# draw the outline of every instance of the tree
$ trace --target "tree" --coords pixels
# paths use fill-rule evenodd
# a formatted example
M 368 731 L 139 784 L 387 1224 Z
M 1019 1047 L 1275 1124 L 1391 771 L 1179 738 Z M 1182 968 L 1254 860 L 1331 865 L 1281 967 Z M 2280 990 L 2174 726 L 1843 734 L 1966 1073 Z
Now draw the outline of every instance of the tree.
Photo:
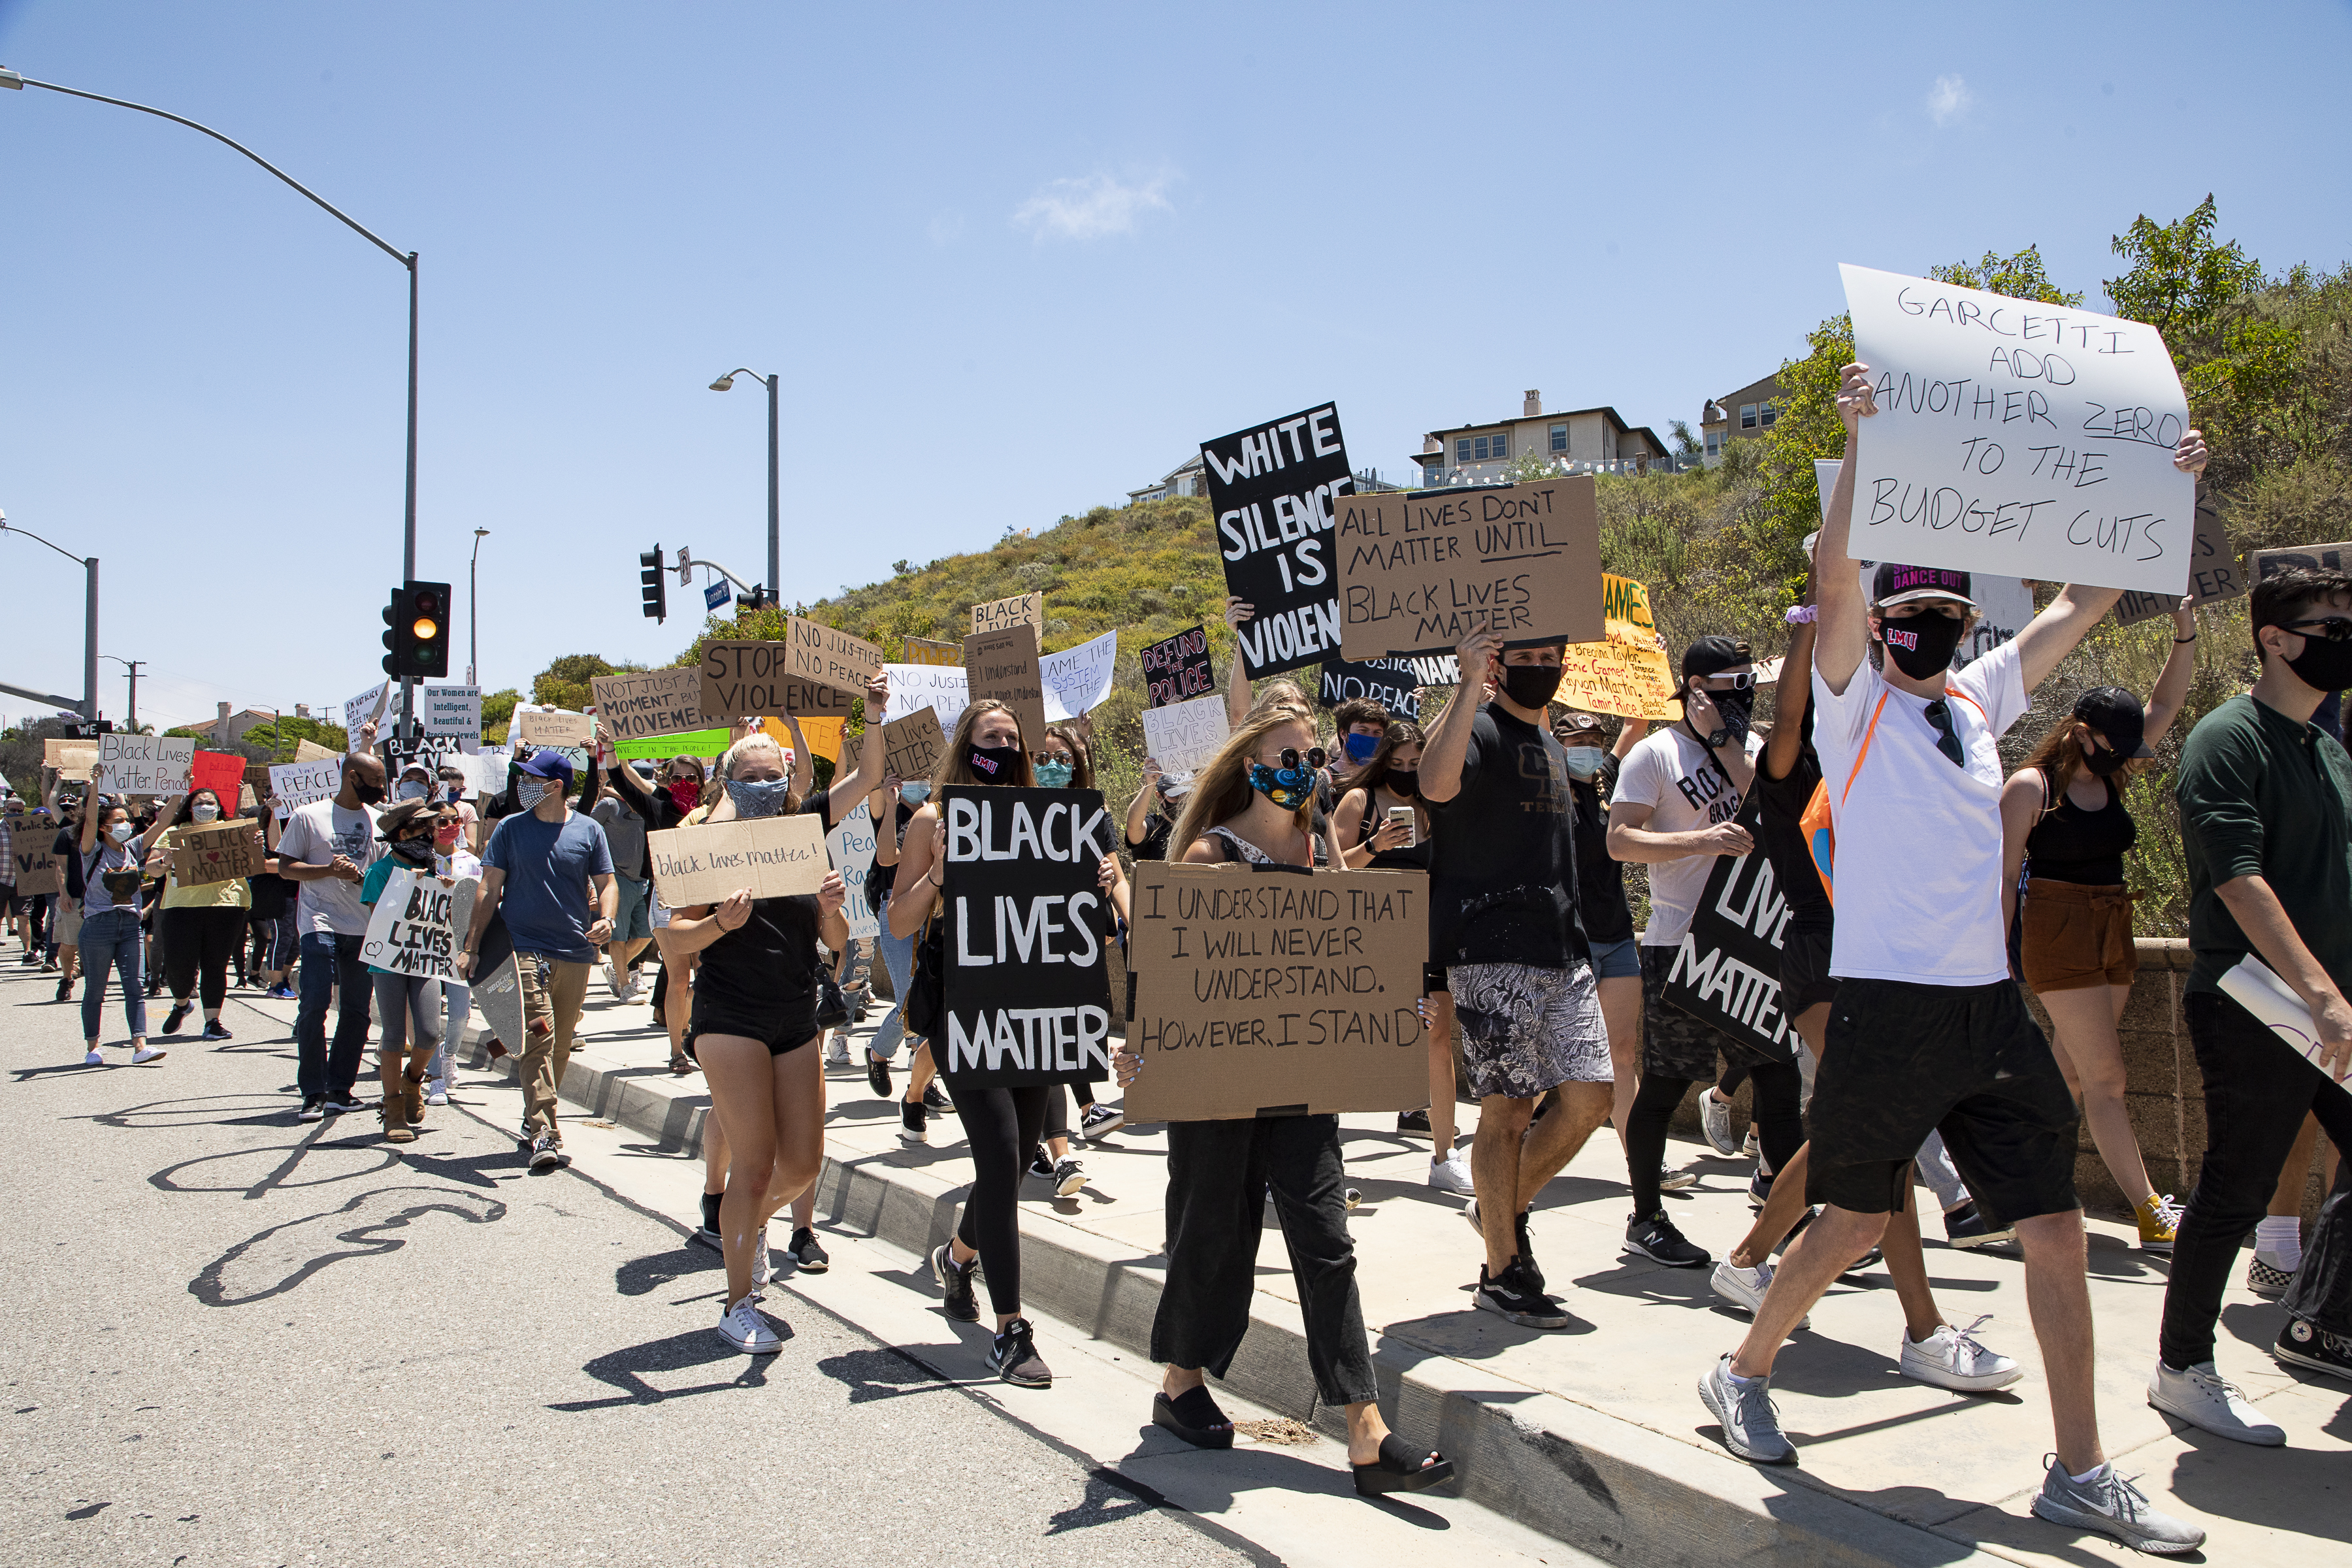
M 593 678 L 643 668 L 630 664 L 615 665 L 593 653 L 558 657 L 533 679 L 532 701 L 541 705 L 551 705 L 577 711 L 593 702 Z

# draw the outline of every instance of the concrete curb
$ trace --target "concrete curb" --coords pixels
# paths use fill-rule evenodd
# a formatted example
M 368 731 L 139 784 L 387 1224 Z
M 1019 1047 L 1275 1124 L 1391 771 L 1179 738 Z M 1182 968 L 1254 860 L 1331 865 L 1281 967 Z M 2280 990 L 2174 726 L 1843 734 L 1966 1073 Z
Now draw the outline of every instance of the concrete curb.
M 1648 1565 L 1722 1568 L 1726 1561 L 1796 1560 L 1863 1568 L 2003 1562 L 1969 1542 L 1884 1515 L 1819 1488 L 1802 1470 L 1754 1468 L 1532 1386 L 1518 1385 L 1448 1355 L 1384 1333 L 1372 1347 L 1384 1409 L 1398 1433 L 1454 1458 L 1465 1497 L 1597 1556 Z M 1146 1355 L 1161 1287 L 1160 1260 L 1074 1226 L 1034 1225 L 1023 1216 L 1023 1296 L 1042 1312 L 1137 1355 Z M 818 1184 L 818 1208 L 835 1223 L 921 1256 L 950 1235 L 965 1187 L 870 1156 L 827 1156 Z M 574 1057 L 559 1091 L 573 1106 L 688 1155 L 698 1155 L 707 1103 L 648 1088 L 643 1073 L 591 1065 Z M 1254 1310 L 1250 1331 L 1225 1382 L 1242 1395 L 1344 1439 L 1344 1414 L 1318 1402 L 1300 1329 Z M 477 1070 L 491 1068 L 479 1026 L 467 1027 L 460 1059 Z M 509 1054 L 494 1066 L 511 1077 L 517 1058 Z

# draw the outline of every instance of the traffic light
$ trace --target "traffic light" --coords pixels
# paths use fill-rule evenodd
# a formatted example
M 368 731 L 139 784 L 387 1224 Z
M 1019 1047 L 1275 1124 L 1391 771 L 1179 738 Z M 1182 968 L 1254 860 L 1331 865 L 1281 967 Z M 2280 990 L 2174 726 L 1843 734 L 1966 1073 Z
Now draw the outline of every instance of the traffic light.
M 662 548 L 657 542 L 652 552 L 640 553 L 643 607 L 643 616 L 656 619 L 657 623 L 667 622 L 667 589 L 664 572 Z
M 410 580 L 393 593 L 390 605 L 382 613 L 388 628 L 382 637 L 387 650 L 382 665 L 387 674 L 403 680 L 446 677 L 448 668 L 450 586 L 446 584 Z
M 738 602 L 739 612 L 753 612 L 765 608 L 772 600 L 764 585 L 754 584 L 741 595 Z

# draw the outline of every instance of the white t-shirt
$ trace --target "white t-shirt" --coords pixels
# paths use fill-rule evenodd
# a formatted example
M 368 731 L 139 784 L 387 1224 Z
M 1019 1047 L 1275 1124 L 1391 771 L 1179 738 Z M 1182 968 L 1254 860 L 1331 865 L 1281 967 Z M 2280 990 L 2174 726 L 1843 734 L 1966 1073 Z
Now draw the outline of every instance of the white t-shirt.
M 1938 733 L 1925 715 L 1929 700 L 1895 689 L 1865 659 L 1841 697 L 1831 692 L 1816 668 L 1812 678 L 1816 742 L 1832 816 L 1836 913 L 1831 973 L 1837 977 L 1885 979 L 1956 986 L 1989 985 L 2010 978 L 2001 895 L 2003 837 L 1999 801 L 2004 780 L 1997 740 L 2031 705 L 2022 683 L 2020 645 L 2012 639 L 1947 678 L 1947 709 L 1967 761 L 1963 768 L 1937 750 Z M 1879 719 L 1857 775 L 1853 770 L 1874 711 Z
M 1639 804 L 1654 807 L 1645 829 L 1660 833 L 1689 832 L 1734 819 L 1744 798 L 1719 761 L 1678 724 L 1647 733 L 1625 757 L 1612 805 Z M 1641 940 L 1644 946 L 1678 946 L 1685 934 L 1717 856 L 1697 855 L 1649 866 L 1651 915 Z M 1750 735 L 1744 749 L 1751 763 L 1761 752 L 1761 742 Z
M 279 856 L 303 864 L 326 865 L 341 853 L 363 872 L 383 849 L 375 837 L 376 811 L 368 807 L 346 810 L 331 798 L 310 803 L 294 810 L 279 837 Z M 360 884 L 333 878 L 321 878 L 300 882 L 297 929 L 304 934 L 365 936 L 370 911 L 362 902 Z

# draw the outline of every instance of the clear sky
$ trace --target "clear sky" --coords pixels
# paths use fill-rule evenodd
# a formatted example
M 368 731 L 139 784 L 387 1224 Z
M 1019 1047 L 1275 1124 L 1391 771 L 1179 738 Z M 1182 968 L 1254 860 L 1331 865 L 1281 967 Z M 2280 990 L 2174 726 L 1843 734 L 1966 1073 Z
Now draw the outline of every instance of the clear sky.
M 2170 220 L 2215 192 L 2224 230 L 2272 268 L 2352 257 L 2347 97 L 2352 6 L 2288 0 L 2246 27 L 2213 6 L 1231 5 L 206 5 L 0 0 L 0 61 L 32 77 L 172 109 L 246 142 L 424 263 L 420 575 L 464 584 L 473 529 L 482 526 L 481 683 L 518 686 L 559 652 L 667 661 L 692 638 L 693 618 L 640 619 L 635 554 L 659 541 L 759 576 L 764 557 L 764 394 L 705 390 L 732 365 L 782 372 L 784 594 L 809 599 L 1108 501 L 1165 473 L 1205 437 L 1336 398 L 1354 464 L 1399 474 L 1428 429 L 1516 413 L 1528 386 L 1555 409 L 1605 404 L 1655 429 L 1778 366 L 1841 301 L 1837 261 L 1905 271 L 2038 242 L 2056 279 L 2101 305 L 2109 237 L 2142 212 Z M 103 562 L 102 652 L 143 660 L 141 718 L 168 723 L 210 717 L 215 700 L 267 708 L 342 700 L 378 676 L 380 609 L 400 570 L 405 294 L 401 267 L 223 146 L 154 118 L 31 90 L 0 96 L 0 506 L 12 521 Z M 80 691 L 82 574 L 34 543 L 0 537 L 0 681 L 73 695 Z M 121 666 L 101 664 L 103 710 L 122 717 Z

